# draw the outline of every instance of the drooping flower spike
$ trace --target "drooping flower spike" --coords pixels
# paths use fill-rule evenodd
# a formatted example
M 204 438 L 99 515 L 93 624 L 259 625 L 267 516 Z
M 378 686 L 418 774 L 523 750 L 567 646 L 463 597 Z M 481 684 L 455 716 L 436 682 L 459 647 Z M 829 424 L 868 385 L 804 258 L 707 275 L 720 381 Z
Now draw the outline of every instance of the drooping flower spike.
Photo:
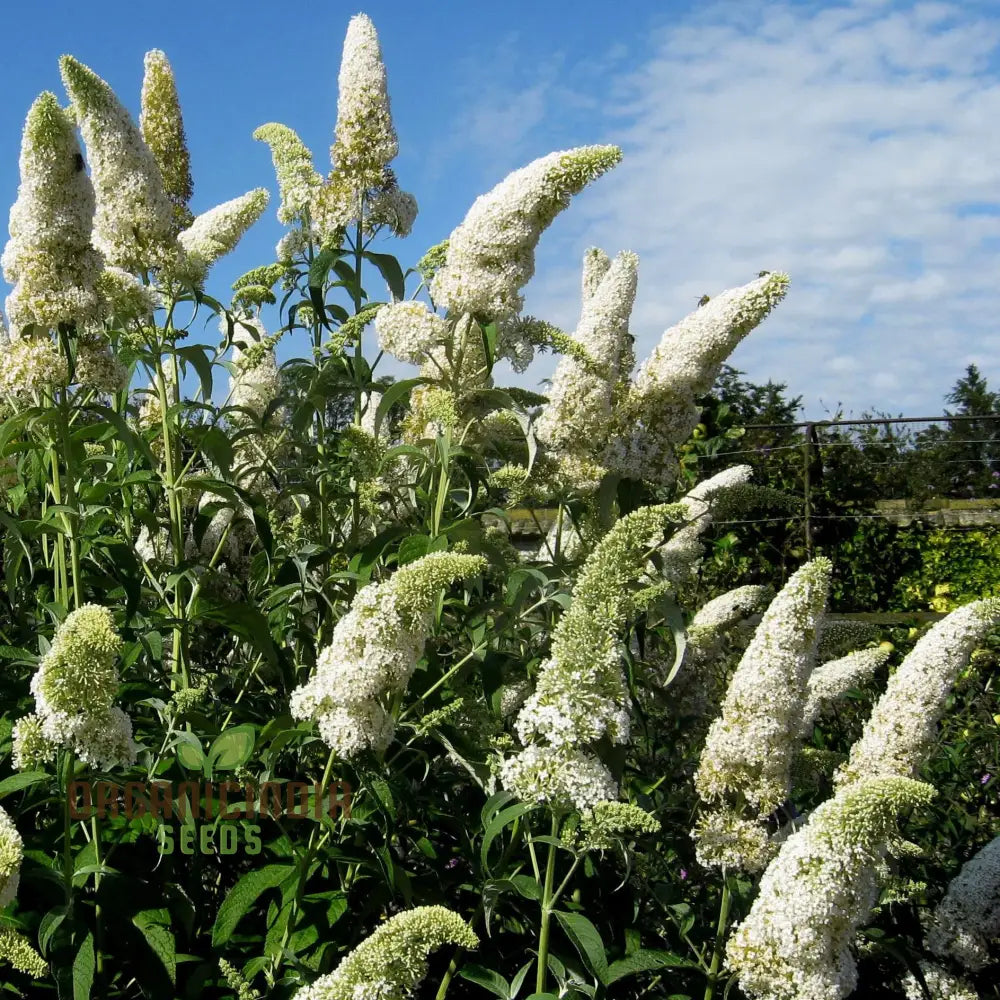
M 45 92 L 36 99 L 28 113 L 22 138 L 18 197 L 10 212 L 10 238 L 1 257 L 4 277 L 14 287 L 5 305 L 14 340 L 24 327 L 34 324 L 42 334 L 63 324 L 85 325 L 100 320 L 103 308 L 97 286 L 103 260 L 91 245 L 95 198 L 71 118 L 60 107 L 55 95 Z
M 174 206 L 167 194 L 159 166 L 136 125 L 109 85 L 90 69 L 67 54 L 59 60 L 63 81 L 71 99 L 73 111 L 84 138 L 96 196 L 93 242 L 109 264 L 134 273 L 141 273 L 176 261 L 179 251 L 176 241 Z
M 343 959 L 335 970 L 296 992 L 292 1000 L 407 1000 L 428 973 L 428 954 L 448 943 L 471 950 L 478 946 L 479 939 L 458 914 L 441 906 L 425 906 L 401 912 L 390 918 Z
M 430 287 L 433 300 L 455 313 L 471 313 L 498 320 L 519 313 L 523 304 L 520 291 L 534 273 L 534 252 L 543 231 L 584 187 L 620 162 L 622 152 L 617 146 L 588 146 L 565 151 L 553 152 L 516 171 L 474 203 L 463 221 L 450 236 L 445 264 L 437 271 Z

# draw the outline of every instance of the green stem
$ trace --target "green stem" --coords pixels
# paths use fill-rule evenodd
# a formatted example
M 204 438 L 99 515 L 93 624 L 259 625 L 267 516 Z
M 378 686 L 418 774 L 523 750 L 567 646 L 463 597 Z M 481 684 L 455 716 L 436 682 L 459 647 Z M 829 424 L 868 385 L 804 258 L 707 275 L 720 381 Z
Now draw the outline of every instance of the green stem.
M 542 903 L 536 978 L 536 992 L 542 993 L 546 992 L 547 966 L 552 907 L 553 908 L 556 856 L 557 846 L 553 843 L 549 843 L 548 848 Z M 551 826 L 551 835 L 554 839 L 558 833 L 558 817 L 553 814 Z
M 732 898 L 725 872 L 723 872 L 723 885 L 718 922 L 713 950 L 704 996 L 704 1000 L 712 1000 L 719 977 Z
M 73 762 L 73 751 L 65 751 L 63 770 L 63 790 L 65 797 L 64 824 L 63 869 L 64 886 L 67 907 L 71 906 L 73 894 L 73 865 L 72 842 L 72 825 L 70 813 L 70 803 L 69 786 L 72 780 L 74 771 Z
M 103 941 L 103 930 L 102 909 L 99 902 L 95 902 L 95 934 L 96 968 L 98 976 L 102 976 L 104 968 Z M 95 866 L 99 868 L 102 862 L 100 830 L 96 813 L 92 813 L 91 820 L 91 829 L 94 846 Z M 101 881 L 101 875 L 98 870 L 94 875 L 95 896 L 98 893 Z

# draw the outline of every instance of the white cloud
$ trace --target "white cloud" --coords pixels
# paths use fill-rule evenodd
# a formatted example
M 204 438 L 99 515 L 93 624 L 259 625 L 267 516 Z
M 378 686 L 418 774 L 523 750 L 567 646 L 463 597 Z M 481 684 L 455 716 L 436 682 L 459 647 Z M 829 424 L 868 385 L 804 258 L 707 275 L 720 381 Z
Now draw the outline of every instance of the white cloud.
M 837 5 L 721 3 L 703 7 L 689 19 L 652 30 L 642 56 L 623 68 L 623 39 L 609 39 L 609 56 L 561 64 L 560 73 L 580 83 L 586 61 L 601 68 L 586 81 L 603 100 L 588 104 L 582 87 L 574 86 L 574 116 L 586 112 L 592 141 L 618 141 L 626 151 L 625 163 L 582 195 L 543 240 L 537 277 L 528 289 L 528 310 L 572 328 L 578 309 L 578 261 L 586 245 L 635 249 L 641 257 L 640 289 L 632 324 L 640 357 L 652 349 L 661 332 L 694 308 L 699 296 L 751 280 L 761 268 L 789 270 L 793 288 L 776 313 L 738 349 L 732 360 L 756 379 L 776 378 L 804 396 L 810 416 L 840 401 L 848 410 L 939 411 L 943 395 L 970 358 L 997 359 L 995 317 L 1000 314 L 1000 215 L 959 210 L 1000 201 L 1000 77 L 992 60 L 1000 38 L 1000 18 L 978 14 L 973 4 L 922 3 L 902 8 L 874 0 Z M 506 99 L 494 88 L 463 122 L 467 135 L 479 142 L 498 132 L 523 161 L 562 143 L 544 141 L 562 134 L 567 88 L 556 82 L 549 67 L 521 73 Z

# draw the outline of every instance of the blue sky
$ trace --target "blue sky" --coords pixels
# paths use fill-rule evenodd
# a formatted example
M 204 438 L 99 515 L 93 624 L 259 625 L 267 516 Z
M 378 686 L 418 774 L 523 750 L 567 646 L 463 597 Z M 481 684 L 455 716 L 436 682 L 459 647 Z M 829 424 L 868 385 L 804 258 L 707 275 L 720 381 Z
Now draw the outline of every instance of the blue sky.
M 577 319 L 580 257 L 588 245 L 640 253 L 640 287 L 632 324 L 640 357 L 705 294 L 746 282 L 762 268 L 789 270 L 793 288 L 777 312 L 739 348 L 733 360 L 758 381 L 776 377 L 804 396 L 810 417 L 834 410 L 939 413 L 943 395 L 968 362 L 975 361 L 1000 384 L 1000 343 L 994 318 L 1000 313 L 1000 17 L 995 4 L 852 0 L 840 3 L 708 2 L 409 3 L 375 0 L 364 7 L 380 32 L 401 151 L 395 165 L 402 186 L 416 194 L 421 212 L 410 239 L 385 245 L 407 265 L 450 232 L 474 198 L 515 168 L 551 150 L 589 142 L 618 142 L 627 154 L 623 164 L 580 196 L 544 236 L 526 308 L 571 330 Z M 201 211 L 256 186 L 275 188 L 268 149 L 250 138 L 255 126 L 274 119 L 296 128 L 324 168 L 336 113 L 336 81 L 344 32 L 357 7 L 336 2 L 294 9 L 294 17 L 262 3 L 60 3 L 47 3 L 41 31 L 36 11 L 24 6 L 8 11 L 0 109 L 0 193 L 9 205 L 16 195 L 18 141 L 25 111 L 40 90 L 61 90 L 56 59 L 69 51 L 106 78 L 136 112 L 145 50 L 165 49 L 178 77 L 195 177 L 194 210 Z M 215 267 L 209 290 L 226 299 L 229 280 L 270 258 L 281 230 L 271 209 L 235 253 Z M 531 385 L 551 371 L 543 361 L 521 379 Z

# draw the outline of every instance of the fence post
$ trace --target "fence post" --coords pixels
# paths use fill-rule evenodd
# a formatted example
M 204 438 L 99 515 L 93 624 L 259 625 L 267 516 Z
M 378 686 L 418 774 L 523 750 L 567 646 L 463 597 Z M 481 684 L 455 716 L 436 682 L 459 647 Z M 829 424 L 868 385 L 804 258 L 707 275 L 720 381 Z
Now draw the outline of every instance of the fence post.
M 814 424 L 810 422 L 805 425 L 804 430 L 803 463 L 804 522 L 805 547 L 807 559 L 813 559 L 813 541 L 811 519 L 811 487 L 812 441 L 814 430 Z

